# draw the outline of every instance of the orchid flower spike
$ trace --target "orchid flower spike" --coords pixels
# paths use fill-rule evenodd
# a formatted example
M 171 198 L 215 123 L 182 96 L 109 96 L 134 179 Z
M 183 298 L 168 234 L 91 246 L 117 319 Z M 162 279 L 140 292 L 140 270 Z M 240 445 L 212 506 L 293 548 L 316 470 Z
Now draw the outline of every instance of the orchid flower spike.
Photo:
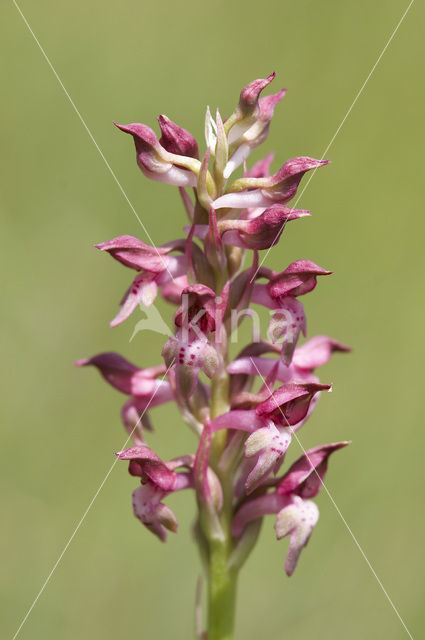
M 274 111 L 285 95 L 285 88 L 268 94 L 275 72 L 244 85 L 234 111 L 226 118 L 219 109 L 205 112 L 205 148 L 201 149 L 193 135 L 162 113 L 158 119 L 160 138 L 148 125 L 137 123 L 116 126 L 134 139 L 138 167 L 146 178 L 177 187 L 188 222 L 181 237 L 154 246 L 132 235 L 121 235 L 94 246 L 133 272 L 111 327 L 135 317 L 138 306 L 150 309 L 162 321 L 154 304 L 158 297 L 172 304 L 174 328 L 168 331 L 158 364 L 152 366 L 147 352 L 137 350 L 140 367 L 113 351 L 76 361 L 78 367 L 94 366 L 109 385 L 126 397 L 120 414 L 129 438 L 123 450 L 116 453 L 118 460 L 125 461 L 135 486 L 132 496 L 133 513 L 146 529 L 164 543 L 169 532 L 177 533 L 177 518 L 170 506 L 176 492 L 188 489 L 195 495 L 197 512 L 193 533 L 202 555 L 208 583 L 208 632 L 199 631 L 200 638 L 233 638 L 234 596 L 237 575 L 255 544 L 265 515 L 274 514 L 277 539 L 290 538 L 284 569 L 291 576 L 318 520 L 319 512 L 314 500 L 324 482 L 331 454 L 347 446 L 346 440 L 310 448 L 288 468 L 296 430 L 306 427 L 323 392 L 331 390 L 331 385 L 320 381 L 317 369 L 328 362 L 335 352 L 349 352 L 347 345 L 319 334 L 302 343 L 307 331 L 306 313 L 301 298 L 315 289 L 319 277 L 333 273 L 308 259 L 295 260 L 280 272 L 263 265 L 259 253 L 287 241 L 286 224 L 309 216 L 311 212 L 290 207 L 304 175 L 329 163 L 304 155 L 278 162 L 278 170 L 272 170 L 273 153 L 252 164 L 248 156 L 269 136 Z M 173 401 L 184 424 L 196 434 L 192 451 L 176 451 L 177 457 L 165 460 L 150 447 L 162 412 L 156 408 Z M 247 320 L 253 323 L 252 337 L 235 358 L 231 356 L 238 329 Z M 185 447 L 177 432 L 182 427 L 176 422 L 168 433 L 168 446 Z M 256 305 L 269 312 L 269 326 L 257 326 Z

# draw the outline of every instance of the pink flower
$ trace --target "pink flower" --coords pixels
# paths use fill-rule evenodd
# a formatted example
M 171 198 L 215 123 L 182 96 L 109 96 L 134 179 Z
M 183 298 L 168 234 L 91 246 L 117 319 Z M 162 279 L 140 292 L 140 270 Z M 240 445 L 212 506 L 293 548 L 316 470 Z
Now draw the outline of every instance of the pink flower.
M 288 429 L 278 429 L 273 422 L 269 421 L 268 426 L 255 430 L 245 441 L 245 458 L 256 458 L 255 466 L 250 472 L 245 483 L 245 489 L 247 494 L 252 493 L 273 471 L 278 469 L 291 442 L 291 435 Z
M 291 575 L 320 515 L 313 500 L 322 486 L 330 455 L 349 443 L 339 442 L 311 448 L 285 471 L 286 452 L 315 407 L 321 392 L 332 388 L 318 380 L 316 368 L 326 363 L 335 351 L 350 351 L 345 345 L 320 334 L 298 346 L 300 335 L 306 335 L 306 316 L 300 297 L 315 289 L 318 277 L 332 273 L 309 260 L 297 260 L 278 273 L 260 263 L 258 251 L 271 248 L 281 241 L 286 223 L 309 215 L 309 211 L 290 208 L 287 204 L 294 198 L 304 174 L 328 163 L 304 155 L 287 160 L 277 172 L 271 173 L 272 153 L 249 168 L 245 164 L 250 153 L 267 138 L 276 106 L 284 97 L 285 89 L 271 95 L 262 95 L 275 77 L 274 72 L 266 78 L 254 80 L 242 89 L 236 109 L 225 119 L 217 108 L 214 120 L 208 107 L 205 122 L 206 149 L 200 151 L 193 135 L 163 115 L 159 115 L 160 138 L 145 124 L 116 125 L 134 139 L 138 167 L 149 179 L 177 186 L 188 220 L 183 237 L 155 247 L 127 234 L 94 246 L 136 273 L 111 327 L 125 321 L 139 304 L 150 306 L 158 296 L 174 305 L 174 331 L 161 349 L 165 364 L 143 370 L 116 353 L 104 353 L 76 362 L 77 366 L 94 365 L 109 384 L 127 396 L 120 415 L 134 445 L 115 454 L 129 464 L 129 473 L 142 484 L 133 492 L 133 514 L 162 541 L 177 528 L 177 518 L 165 502 L 174 492 L 189 488 L 195 492 L 198 515 L 193 532 L 205 559 L 211 594 L 221 595 L 210 599 L 209 621 L 227 624 L 223 610 L 232 600 L 226 590 L 253 547 L 264 515 L 275 514 L 277 538 L 290 537 L 285 569 Z M 184 423 L 193 430 L 197 439 L 194 453 L 164 461 L 144 442 L 144 430 L 152 430 L 149 409 L 174 400 Z M 251 303 L 272 310 L 267 340 L 260 340 L 260 332 L 253 331 L 252 339 L 233 362 L 228 361 L 235 330 L 248 315 L 255 318 Z M 210 632 L 213 637 L 232 636 L 230 629 Z M 228 181 L 232 173 L 242 165 L 239 178 Z M 213 609 L 220 600 L 220 610 Z
M 241 90 L 238 109 L 244 117 L 253 115 L 260 108 L 259 99 L 261 92 L 275 79 L 275 72 L 274 72 L 264 79 L 257 79 L 252 81 Z
M 319 511 L 314 502 L 294 496 L 291 502 L 280 511 L 277 516 L 275 526 L 276 535 L 278 540 L 288 535 L 290 536 L 290 543 L 285 565 L 285 569 L 288 576 L 292 575 L 295 569 L 302 550 L 306 545 L 317 522 L 319 517 Z
M 331 389 L 331 385 L 322 384 L 311 382 L 305 383 L 288 383 L 283 385 L 274 391 L 265 401 L 260 403 L 256 409 L 257 415 L 265 417 L 273 421 L 276 425 L 285 426 L 292 426 L 301 422 L 307 415 L 312 399 L 318 392 Z
M 137 271 L 145 271 L 153 273 L 161 273 L 170 268 L 175 268 L 173 264 L 176 258 L 169 255 L 171 251 L 180 251 L 184 253 L 186 244 L 186 240 L 176 240 L 157 247 L 153 247 L 144 243 L 136 237 L 128 235 L 123 235 L 108 241 L 93 245 L 101 251 L 105 251 L 122 264 Z M 186 271 L 183 267 L 182 272 Z
M 173 491 L 177 481 L 177 474 L 173 471 L 147 446 L 143 444 L 115 453 L 120 460 L 130 460 L 129 473 L 134 476 L 140 476 L 143 483 L 150 482 L 164 491 Z
M 196 186 L 198 173 L 200 168 L 200 161 L 189 156 L 171 153 L 162 146 L 153 130 L 146 125 L 137 123 L 126 125 L 120 125 L 115 123 L 118 128 L 126 133 L 132 135 L 135 143 L 137 160 L 138 165 L 144 175 L 153 180 L 181 187 L 190 186 Z M 171 146 L 171 127 L 162 121 L 165 132 L 165 141 L 167 145 Z M 194 151 L 193 142 L 190 151 Z
M 268 330 L 268 334 L 272 342 L 276 342 L 281 338 L 283 339 L 281 353 L 282 361 L 288 366 L 291 362 L 294 351 L 299 339 L 300 334 L 306 335 L 306 320 L 303 304 L 290 295 L 276 300 L 276 306 L 278 309 L 271 318 Z
M 95 245 L 100 251 L 106 251 L 115 259 L 126 266 L 139 272 L 134 279 L 130 287 L 125 294 L 121 302 L 121 310 L 109 325 L 114 327 L 126 320 L 138 305 L 150 306 L 156 298 L 159 285 L 164 286 L 175 279 L 183 276 L 187 269 L 186 255 L 172 256 L 168 254 L 173 251 L 185 252 L 186 246 L 186 240 L 179 240 L 173 241 L 159 247 L 152 247 L 132 236 L 120 236 L 109 241 Z
M 263 353 L 269 352 L 280 359 L 268 358 L 255 355 L 248 355 L 255 352 L 258 345 L 254 344 L 249 348 L 245 349 L 242 356 L 238 358 L 228 365 L 227 370 L 232 376 L 234 389 L 238 385 L 242 387 L 251 376 L 260 376 L 263 381 L 273 376 L 276 381 L 284 383 L 319 383 L 318 377 L 314 373 L 315 368 L 326 363 L 334 351 L 349 352 L 350 348 L 326 336 L 316 336 L 295 349 L 291 365 L 286 366 L 279 356 L 279 352 L 273 345 L 265 343 L 262 345 Z M 305 417 L 297 424 L 292 426 L 292 430 L 298 430 L 310 416 L 316 406 L 319 394 L 315 394 L 312 399 Z
M 310 215 L 308 211 L 291 209 L 282 205 L 273 205 L 265 210 L 255 218 L 247 220 L 224 220 L 218 223 L 218 229 L 222 237 L 223 243 L 243 248 L 260 250 L 269 248 L 277 244 L 284 228 L 287 222 L 293 220 Z
M 185 329 L 188 331 L 199 331 L 202 335 L 206 335 L 216 330 L 217 312 L 216 293 L 207 286 L 202 284 L 197 284 L 189 286 L 183 290 L 181 299 L 182 303 L 175 316 L 175 323 L 177 327 Z
M 203 370 L 208 377 L 212 378 L 220 364 L 220 358 L 216 347 L 219 342 L 223 324 L 223 320 L 228 298 L 228 288 L 224 289 L 221 296 L 217 296 L 207 285 L 198 284 L 187 287 L 182 294 L 182 303 L 175 316 L 175 323 L 178 328 L 176 335 L 170 338 L 164 346 L 162 354 L 168 367 L 174 366 L 176 371 L 176 377 L 181 394 L 190 397 L 195 391 L 200 370 Z
M 292 465 L 288 472 L 282 478 L 275 481 L 276 490 L 272 493 L 251 499 L 243 504 L 235 516 L 232 526 L 233 535 L 239 538 L 247 525 L 253 520 L 261 518 L 265 515 L 277 513 L 275 528 L 278 539 L 290 535 L 290 545 L 286 561 L 285 568 L 288 575 L 292 575 L 303 547 L 306 545 L 319 516 L 318 510 L 315 504 L 308 499 L 316 496 L 322 485 L 326 473 L 329 455 L 334 452 L 348 445 L 348 441 L 319 446 L 306 451 L 304 455 Z
M 97 368 L 104 379 L 116 389 L 130 397 L 122 409 L 122 420 L 126 429 L 136 442 L 141 443 L 143 439 L 140 423 L 148 429 L 150 425 L 146 411 L 160 405 L 170 401 L 173 397 L 172 389 L 168 381 L 158 378 L 165 375 L 166 369 L 164 365 L 143 369 L 137 367 L 115 352 L 108 352 L 99 354 L 91 358 L 79 360 L 74 365 L 79 366 L 93 365 Z
M 312 381 L 316 381 L 315 376 L 312 376 L 313 371 L 318 367 L 327 363 L 334 352 L 349 352 L 351 349 L 347 346 L 326 336 L 319 335 L 312 338 L 296 348 L 290 365 L 285 365 L 282 360 L 279 361 L 276 376 L 276 380 L 281 382 Z M 265 358 L 257 356 L 245 356 L 238 358 L 229 364 L 227 369 L 230 374 L 237 375 L 261 376 L 266 379 L 271 373 L 276 364 L 276 360 L 272 358 Z M 270 351 L 278 355 L 275 350 L 270 348 Z
M 293 360 L 293 365 L 298 369 L 313 371 L 314 369 L 327 363 L 334 352 L 350 352 L 351 348 L 343 344 L 338 341 L 323 335 L 317 335 L 304 343 L 295 350 Z
M 277 483 L 277 493 L 280 495 L 296 494 L 303 498 L 311 498 L 317 495 L 322 485 L 327 469 L 329 456 L 334 452 L 348 445 L 350 442 L 345 441 L 318 446 L 310 449 L 303 454 L 290 468 L 282 478 Z
M 300 260 L 290 264 L 282 273 L 271 275 L 267 285 L 259 284 L 254 285 L 253 292 L 251 297 L 252 301 L 265 306 L 276 311 L 271 319 L 268 332 L 272 341 L 276 342 L 283 337 L 283 346 L 281 352 L 282 359 L 285 364 L 290 365 L 294 351 L 301 333 L 306 334 L 306 321 L 303 304 L 295 298 L 313 290 L 317 283 L 317 275 L 328 275 L 332 273 L 307 260 Z
M 172 460 L 168 463 L 164 463 L 150 448 L 144 445 L 129 448 L 116 454 L 120 460 L 130 460 L 129 471 L 131 475 L 140 477 L 143 484 L 133 492 L 133 508 L 135 516 L 153 533 L 162 541 L 166 541 L 166 529 L 176 533 L 178 524 L 175 516 L 171 509 L 162 503 L 162 500 L 173 492 L 192 487 L 193 483 L 191 472 L 184 472 L 176 473 L 175 469 L 183 466 L 191 469 L 193 465 L 193 457 L 187 456 Z
M 299 183 L 306 172 L 328 164 L 327 160 L 318 160 L 307 157 L 298 157 L 287 161 L 277 173 L 270 177 L 258 178 L 242 178 L 232 183 L 229 188 L 229 192 L 219 197 L 212 203 L 215 209 L 225 208 L 268 207 L 274 203 L 285 204 L 295 196 Z
M 317 276 L 322 275 L 329 275 L 333 272 L 323 268 L 308 260 L 300 260 L 290 264 L 285 270 L 271 279 L 268 285 L 268 289 L 271 296 L 275 301 L 289 295 L 295 297 L 306 294 L 314 289 L 317 284 Z
M 166 542 L 167 536 L 166 529 L 176 534 L 178 526 L 177 520 L 173 512 L 169 507 L 162 503 L 163 498 L 168 494 L 151 484 L 141 486 L 134 491 L 132 495 L 132 502 L 134 514 L 144 525 L 149 530 L 163 542 Z
M 140 369 L 118 354 L 113 352 L 105 352 L 87 359 L 82 359 L 76 362 L 76 366 L 81 366 L 94 365 L 99 371 L 106 381 L 118 390 L 125 394 L 142 397 L 150 396 L 154 390 L 161 391 L 161 395 L 166 396 L 164 393 L 167 388 L 166 383 L 163 384 L 156 378 L 165 372 L 165 368 L 162 364 L 155 367 L 144 369 Z
M 196 338 L 193 334 L 189 334 L 188 340 L 180 329 L 175 337 L 171 337 L 165 344 L 163 348 L 162 354 L 168 367 L 174 367 L 176 372 L 176 377 L 181 395 L 188 397 L 192 396 L 195 391 L 200 370 L 204 371 L 209 378 L 212 378 L 218 367 L 219 361 L 217 352 L 213 345 L 210 344 L 206 338 Z
M 255 80 L 242 89 L 238 106 L 233 114 L 225 125 L 228 131 L 229 158 L 222 175 L 227 179 L 237 167 L 241 165 L 251 152 L 255 148 L 265 141 L 268 135 L 275 107 L 285 96 L 286 90 L 284 89 L 273 95 L 259 98 L 261 93 L 276 76 L 273 72 L 268 78 Z

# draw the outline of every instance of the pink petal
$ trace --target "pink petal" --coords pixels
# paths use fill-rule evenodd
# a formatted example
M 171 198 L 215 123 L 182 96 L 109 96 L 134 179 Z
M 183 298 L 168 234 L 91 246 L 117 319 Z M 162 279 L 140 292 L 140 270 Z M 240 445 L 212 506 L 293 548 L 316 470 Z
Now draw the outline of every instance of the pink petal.
M 159 501 L 167 494 L 150 485 L 144 485 L 135 490 L 132 495 L 133 510 L 136 517 L 153 533 L 164 543 L 167 537 L 166 529 L 176 533 L 177 529 L 177 521 L 172 511 Z
M 325 385 L 314 383 L 289 383 L 283 385 L 272 393 L 269 398 L 257 406 L 256 411 L 257 415 L 271 419 L 277 424 L 284 426 L 290 426 L 295 425 L 302 420 L 307 414 L 313 396 L 320 391 L 331 389 L 330 385 Z
M 293 358 L 293 364 L 301 369 L 312 370 L 327 363 L 329 360 L 333 352 L 338 351 L 343 352 L 347 352 L 351 351 L 350 347 L 344 345 L 335 340 L 323 335 L 319 335 L 312 338 L 296 349 Z
M 333 273 L 325 269 L 308 260 L 300 260 L 290 264 L 283 272 L 277 275 L 270 281 L 269 286 L 270 295 L 274 298 L 282 297 L 287 295 L 296 296 L 304 295 L 316 287 L 316 277 L 320 275 L 329 275 Z
M 291 441 L 291 436 L 288 430 L 282 429 L 280 432 L 271 421 L 267 426 L 253 432 L 248 438 L 245 443 L 245 457 L 249 458 L 258 455 L 256 463 L 246 479 L 245 486 L 246 493 L 249 494 L 261 485 L 262 482 L 269 477 L 272 472 L 283 459 Z
M 320 489 L 327 469 L 327 464 L 329 456 L 334 452 L 348 445 L 347 441 L 340 442 L 323 445 L 310 449 L 293 464 L 279 483 L 277 489 L 278 493 L 283 495 L 295 492 L 303 498 L 310 498 L 316 496 Z
M 281 359 L 288 367 L 291 363 L 294 351 L 301 333 L 306 334 L 306 319 L 303 304 L 291 296 L 285 296 L 276 300 L 278 309 L 271 318 L 268 330 L 268 334 L 272 342 L 275 343 L 282 337 L 283 339 L 281 351 Z
M 168 467 L 150 448 L 145 445 L 138 445 L 117 453 L 118 459 L 131 461 L 133 464 L 133 471 L 132 475 L 140 475 L 145 476 L 156 486 L 163 491 L 174 491 L 176 484 L 177 474 Z M 140 472 L 135 469 L 138 467 Z
M 157 285 L 150 274 L 141 273 L 136 276 L 132 284 L 122 300 L 120 313 L 110 322 L 110 326 L 114 327 L 120 324 L 127 319 L 138 305 L 150 306 L 156 298 L 157 292 Z
M 292 504 L 285 506 L 279 513 L 276 520 L 275 528 L 278 540 L 288 535 L 290 536 L 290 544 L 285 564 L 285 569 L 288 576 L 292 575 L 296 567 L 301 551 L 305 547 L 318 520 L 319 516 L 319 512 L 317 507 L 312 501 L 305 501 L 298 497 L 294 497 Z
M 130 395 L 151 395 L 159 382 L 152 377 L 152 370 L 149 369 L 145 370 L 138 368 L 119 354 L 112 352 L 106 352 L 87 359 L 80 360 L 76 362 L 76 366 L 81 366 L 94 365 L 108 383 L 123 393 Z M 157 371 L 163 371 L 162 367 Z
M 263 159 L 254 164 L 253 167 L 245 172 L 244 177 L 249 178 L 261 178 L 269 176 L 270 168 L 272 162 L 274 158 L 274 154 L 270 153 Z
M 139 163 L 139 167 L 144 175 L 149 179 L 159 182 L 179 187 L 196 187 L 197 183 L 197 178 L 196 174 L 186 169 L 172 165 L 168 168 L 166 172 L 154 172 L 149 170 L 143 165 Z
M 265 121 L 269 121 L 273 118 L 275 106 L 283 99 L 286 94 L 286 89 L 283 89 L 278 92 L 269 96 L 266 96 L 259 99 L 260 118 Z
M 148 271 L 158 273 L 166 269 L 168 265 L 169 259 L 166 254 L 172 249 L 157 248 L 147 245 L 137 238 L 128 235 L 124 235 L 102 243 L 93 245 L 101 251 L 107 251 L 114 258 L 126 266 L 138 270 L 144 269 Z
M 260 190 L 253 190 L 251 191 L 231 192 L 219 197 L 212 202 L 212 205 L 216 210 L 222 208 L 234 208 L 239 209 L 250 207 L 265 207 L 270 206 L 270 199 L 264 196 Z
M 240 507 L 235 516 L 232 523 L 232 534 L 235 538 L 239 538 L 247 524 L 253 520 L 260 518 L 266 515 L 275 514 L 279 512 L 290 501 L 287 497 L 276 493 L 268 494 L 249 500 Z
M 271 373 L 276 364 L 276 359 L 272 358 L 250 357 L 246 357 L 235 360 L 227 366 L 227 371 L 232 374 L 244 374 L 252 376 L 259 375 L 263 378 L 267 378 Z M 284 383 L 299 381 L 307 381 L 310 372 L 298 371 L 292 366 L 286 366 L 282 361 L 278 361 L 277 380 Z
M 219 416 L 211 421 L 211 426 L 213 433 L 222 429 L 233 429 L 251 432 L 267 425 L 267 419 L 263 418 L 256 414 L 255 410 L 232 410 Z

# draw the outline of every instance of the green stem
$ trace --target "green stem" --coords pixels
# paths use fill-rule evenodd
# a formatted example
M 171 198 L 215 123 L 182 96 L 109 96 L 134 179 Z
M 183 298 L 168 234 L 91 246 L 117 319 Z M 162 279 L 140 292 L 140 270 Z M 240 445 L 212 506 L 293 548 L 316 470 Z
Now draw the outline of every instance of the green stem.
M 229 566 L 229 559 L 234 548 L 234 541 L 231 534 L 231 526 L 233 514 L 233 499 L 234 469 L 232 464 L 225 465 L 220 469 L 220 463 L 226 444 L 228 432 L 224 429 L 213 435 L 211 446 L 209 462 L 210 466 L 217 475 L 220 482 L 223 494 L 223 504 L 219 520 L 220 536 L 213 536 L 208 529 L 204 531 L 208 546 L 208 603 L 207 640 L 233 640 L 234 634 L 237 578 L 239 566 Z M 227 360 L 227 342 L 228 338 L 224 330 L 224 335 L 220 334 L 221 341 L 216 344 L 221 353 L 221 365 L 213 377 L 211 384 L 210 415 L 212 419 L 230 410 L 229 387 L 229 376 L 226 370 Z M 221 291 L 228 277 L 227 270 L 217 270 L 215 274 L 217 291 Z
M 210 546 L 209 571 L 208 600 L 208 640 L 233 640 L 234 634 L 237 576 L 237 570 L 228 568 L 229 546 L 226 540 L 225 544 L 219 543 Z
M 238 572 L 236 568 L 229 569 L 229 557 L 233 547 L 233 542 L 230 530 L 232 517 L 233 473 L 233 468 L 221 474 L 218 465 L 225 445 L 227 433 L 225 429 L 214 435 L 210 454 L 210 464 L 218 475 L 222 486 L 223 494 L 223 506 L 220 520 L 223 536 L 221 540 L 209 538 L 208 574 L 208 640 L 232 640 L 234 631 L 237 576 Z M 213 418 L 229 410 L 229 378 L 224 364 L 220 370 L 216 373 L 212 381 L 210 410 Z
M 211 395 L 210 414 L 212 419 L 228 411 L 229 409 L 229 377 L 224 367 L 217 372 L 212 380 L 211 389 Z M 219 461 L 225 445 L 227 436 L 227 431 L 223 429 L 214 434 L 212 442 L 210 457 L 210 464 L 214 469 Z

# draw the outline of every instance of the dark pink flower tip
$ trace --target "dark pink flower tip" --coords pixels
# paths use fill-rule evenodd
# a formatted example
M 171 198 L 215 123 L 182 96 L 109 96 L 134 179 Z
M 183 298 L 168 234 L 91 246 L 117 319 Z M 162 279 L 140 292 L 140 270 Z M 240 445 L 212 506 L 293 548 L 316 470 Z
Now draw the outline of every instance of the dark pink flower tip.
M 325 275 L 331 275 L 332 271 L 327 270 L 308 260 L 300 260 L 292 263 L 282 272 L 271 279 L 268 285 L 268 289 L 271 296 L 274 299 L 289 295 L 294 296 L 298 296 L 303 295 L 314 289 L 317 283 L 316 276 Z
M 180 155 L 192 157 L 198 159 L 199 157 L 198 146 L 196 140 L 189 132 L 172 121 L 166 116 L 161 114 L 158 118 L 159 125 L 161 129 L 162 135 L 159 141 L 162 146 L 169 152 L 176 155 Z
M 132 135 L 135 144 L 138 164 L 142 172 L 148 172 L 146 175 L 153 178 L 157 174 L 166 174 L 172 169 L 172 165 L 169 161 L 169 157 L 166 151 L 160 144 L 155 132 L 147 125 L 135 123 L 127 125 L 120 125 L 113 123 L 122 131 Z
M 172 491 L 176 488 L 177 480 L 177 474 L 168 467 L 150 448 L 145 445 L 138 445 L 117 453 L 116 454 L 119 460 L 125 460 L 130 462 L 129 471 L 131 475 L 140 476 L 144 482 L 148 480 L 160 489 L 167 492 Z
M 297 178 L 299 182 L 302 177 L 307 171 L 319 168 L 320 167 L 329 164 L 330 160 L 320 160 L 309 157 L 300 156 L 290 159 L 286 161 L 279 171 L 274 174 L 270 179 L 267 186 L 273 187 L 289 179 L 293 179 Z
M 171 248 L 153 247 L 144 243 L 137 238 L 129 235 L 123 235 L 108 241 L 93 245 L 100 250 L 108 252 L 112 257 L 126 266 L 138 270 L 143 269 L 150 272 L 159 273 L 166 270 L 169 260 L 167 256 Z
M 298 186 L 302 178 L 307 171 L 314 170 L 329 163 L 329 160 L 319 160 L 308 157 L 297 157 L 287 161 L 280 170 L 269 179 L 265 189 L 263 191 L 263 195 L 281 203 L 287 202 L 295 196 Z
M 312 399 L 318 392 L 331 389 L 331 385 L 309 382 L 307 383 L 291 383 L 285 384 L 277 389 L 264 401 L 257 406 L 256 411 L 257 415 L 266 417 L 270 419 L 276 424 L 282 426 L 291 426 L 295 425 L 304 419 L 307 415 Z
M 241 90 L 239 105 L 243 113 L 250 113 L 257 104 L 261 93 L 274 79 L 276 74 L 274 72 L 264 79 L 257 79 L 251 82 Z
M 126 125 L 121 125 L 115 122 L 114 125 L 120 130 L 133 136 L 137 150 L 147 150 L 158 147 L 159 143 L 158 139 L 155 133 L 149 126 L 138 123 L 133 123 Z
M 318 446 L 310 449 L 293 464 L 277 485 L 277 492 L 281 495 L 295 494 L 305 499 L 314 497 L 320 490 L 326 473 L 329 456 L 334 452 L 347 446 L 351 442 L 345 441 Z

